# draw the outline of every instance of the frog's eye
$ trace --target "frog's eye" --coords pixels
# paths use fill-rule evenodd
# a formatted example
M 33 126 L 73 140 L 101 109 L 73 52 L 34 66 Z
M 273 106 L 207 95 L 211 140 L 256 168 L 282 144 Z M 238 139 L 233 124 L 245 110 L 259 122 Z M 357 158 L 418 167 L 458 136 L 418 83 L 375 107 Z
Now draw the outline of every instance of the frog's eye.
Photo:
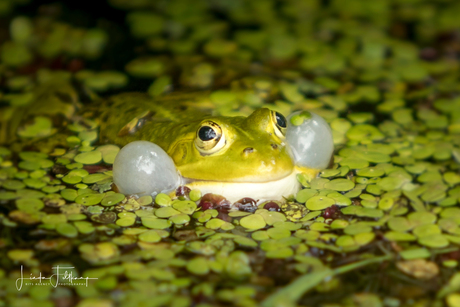
M 280 138 L 284 138 L 285 136 L 287 125 L 287 121 L 285 117 L 280 113 L 275 111 L 272 111 L 272 121 L 274 122 L 275 128 L 275 134 Z
M 223 135 L 222 128 L 217 124 L 211 121 L 207 121 L 209 122 L 204 122 L 198 130 L 195 141 L 196 148 L 200 151 L 201 154 L 205 155 L 209 155 L 214 153 L 220 150 L 225 144 L 225 138 Z

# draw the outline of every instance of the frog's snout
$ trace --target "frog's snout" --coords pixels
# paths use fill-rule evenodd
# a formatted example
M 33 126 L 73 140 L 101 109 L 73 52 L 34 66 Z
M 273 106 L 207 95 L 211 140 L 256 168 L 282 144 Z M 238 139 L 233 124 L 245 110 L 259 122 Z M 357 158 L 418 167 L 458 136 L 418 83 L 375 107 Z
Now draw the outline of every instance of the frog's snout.
M 242 151 L 243 155 L 247 155 L 255 152 L 257 151 L 252 147 L 247 147 Z M 270 143 L 271 149 L 277 151 L 275 150 L 279 150 L 279 146 L 276 144 L 272 143 L 271 145 Z

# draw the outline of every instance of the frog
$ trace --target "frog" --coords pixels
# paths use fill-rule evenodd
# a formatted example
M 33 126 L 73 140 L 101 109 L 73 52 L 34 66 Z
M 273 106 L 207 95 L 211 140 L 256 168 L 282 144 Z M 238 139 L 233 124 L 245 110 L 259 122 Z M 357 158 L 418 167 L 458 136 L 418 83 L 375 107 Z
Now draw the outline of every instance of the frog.
M 214 114 L 212 106 L 207 99 L 210 93 L 203 93 L 185 94 L 177 93 L 154 99 L 146 94 L 138 93 L 126 93 L 111 97 L 99 109 L 100 138 L 104 143 L 108 142 L 123 146 L 138 140 L 148 141 L 158 145 L 171 157 L 181 177 L 181 184 L 200 191 L 203 195 L 209 193 L 222 195 L 233 203 L 247 196 L 259 200 L 282 200 L 300 190 L 301 186 L 296 175 L 302 172 L 314 177 L 320 170 L 306 167 L 295 164 L 292 151 L 286 140 L 287 120 L 283 114 L 268 108 L 258 108 L 247 116 L 221 116 Z
M 92 96 L 93 102 L 84 104 L 79 102 L 78 91 L 67 85 L 61 85 L 37 90 L 44 99 L 38 99 L 36 103 L 43 112 L 49 112 L 54 109 L 69 123 L 87 118 L 96 119 L 99 126 L 99 144 L 113 143 L 122 147 L 132 142 L 140 140 L 149 141 L 161 147 L 173 161 L 181 180 L 180 184 L 190 188 L 200 190 L 203 195 L 207 193 L 222 195 L 233 203 L 246 196 L 259 200 L 283 200 L 299 191 L 302 187 L 297 178 L 298 173 L 304 173 L 310 178 L 315 177 L 321 169 L 297 164 L 292 150 L 286 140 L 288 121 L 281 113 L 266 107 L 256 109 L 247 116 L 221 116 L 217 114 L 209 98 L 210 91 L 190 92 L 174 92 L 158 97 L 151 97 L 147 93 L 133 92 L 123 93 L 104 98 Z M 37 117 L 37 108 L 28 106 L 29 113 Z M 71 93 L 65 96 L 61 90 L 67 90 Z M 45 94 L 53 92 L 51 96 Z

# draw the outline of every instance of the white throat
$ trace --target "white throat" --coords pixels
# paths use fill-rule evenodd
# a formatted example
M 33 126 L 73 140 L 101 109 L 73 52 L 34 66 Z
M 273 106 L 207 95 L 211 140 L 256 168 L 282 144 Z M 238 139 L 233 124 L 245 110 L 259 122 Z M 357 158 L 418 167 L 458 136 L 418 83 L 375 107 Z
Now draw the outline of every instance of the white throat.
M 224 197 L 233 203 L 245 197 L 249 197 L 258 200 L 282 200 L 283 196 L 287 197 L 296 193 L 301 189 L 301 186 L 297 179 L 298 171 L 294 170 L 292 173 L 285 177 L 278 180 L 265 182 L 225 182 L 203 181 L 195 181 L 185 184 L 190 188 L 200 190 L 203 195 L 209 193 L 225 196 Z

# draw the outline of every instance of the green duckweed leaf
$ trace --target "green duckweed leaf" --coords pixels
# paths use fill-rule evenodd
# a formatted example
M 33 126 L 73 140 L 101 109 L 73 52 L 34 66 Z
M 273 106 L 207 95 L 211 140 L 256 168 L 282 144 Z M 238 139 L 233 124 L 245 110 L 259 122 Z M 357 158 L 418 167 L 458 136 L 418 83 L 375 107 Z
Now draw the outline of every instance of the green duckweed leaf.
M 16 200 L 16 205 L 19 210 L 30 213 L 40 211 L 43 207 L 44 209 L 44 203 L 42 200 L 34 198 L 24 198 Z
M 150 230 L 142 233 L 138 236 L 139 240 L 146 242 L 153 243 L 155 243 L 161 241 L 161 238 L 158 233 L 154 230 Z
M 279 212 L 264 210 L 266 209 L 260 209 L 256 211 L 256 215 L 257 214 L 261 215 L 267 224 L 271 226 L 272 225 L 278 222 L 283 222 L 286 220 L 286 216 L 283 214 Z
M 242 218 L 240 221 L 240 225 L 250 230 L 255 230 L 263 228 L 266 226 L 266 223 L 264 219 L 261 215 L 257 214 L 253 214 L 255 215 L 250 215 Z
M 60 234 L 66 237 L 73 238 L 77 236 L 78 234 L 77 228 L 73 225 L 68 223 L 61 223 L 57 225 L 56 226 L 56 231 Z
M 339 191 L 348 191 L 354 188 L 355 186 L 354 182 L 351 181 L 347 179 L 335 179 L 328 182 L 324 185 L 324 188 Z
M 135 217 L 127 216 L 128 217 L 123 217 L 117 220 L 116 223 L 119 226 L 123 227 L 127 227 L 132 226 L 135 222 L 136 221 Z
M 145 217 L 141 218 L 142 225 L 143 225 L 148 228 L 157 229 L 166 229 L 171 227 L 173 223 L 171 221 L 154 217 L 153 216 L 151 217 Z
M 235 243 L 238 243 L 240 245 L 250 247 L 256 247 L 258 246 L 257 242 L 252 239 L 244 237 L 238 237 L 234 239 Z
M 280 228 L 269 228 L 267 231 L 268 236 L 273 239 L 277 240 L 278 239 L 286 238 L 290 237 L 291 233 L 288 229 Z
M 190 216 L 186 214 L 180 214 L 172 216 L 168 219 L 176 225 L 181 225 L 188 224 L 190 221 Z
M 188 215 L 192 214 L 197 210 L 197 206 L 195 202 L 193 201 L 180 201 L 173 204 L 173 208 L 185 214 L 189 214 Z
M 186 267 L 189 272 L 196 275 L 205 275 L 209 273 L 209 267 L 207 259 L 203 257 L 197 257 L 192 259 L 188 262 Z
M 99 163 L 102 159 L 102 153 L 99 151 L 90 151 L 88 152 L 83 152 L 75 156 L 74 160 L 79 163 L 86 164 L 95 164 Z
M 108 194 L 107 192 L 101 202 L 101 205 L 106 206 L 112 206 L 117 204 L 125 199 L 125 195 L 118 193 Z
M 252 238 L 257 241 L 261 241 L 268 240 L 270 238 L 267 232 L 265 231 L 256 231 L 251 234 L 251 236 Z
M 155 211 L 155 215 L 160 218 L 168 218 L 172 216 L 177 215 L 181 213 L 180 211 L 176 210 L 172 207 L 164 207 L 160 208 Z
M 325 196 L 314 196 L 309 199 L 306 203 L 306 207 L 310 210 L 321 210 L 329 207 L 335 204 L 335 200 L 332 198 Z

